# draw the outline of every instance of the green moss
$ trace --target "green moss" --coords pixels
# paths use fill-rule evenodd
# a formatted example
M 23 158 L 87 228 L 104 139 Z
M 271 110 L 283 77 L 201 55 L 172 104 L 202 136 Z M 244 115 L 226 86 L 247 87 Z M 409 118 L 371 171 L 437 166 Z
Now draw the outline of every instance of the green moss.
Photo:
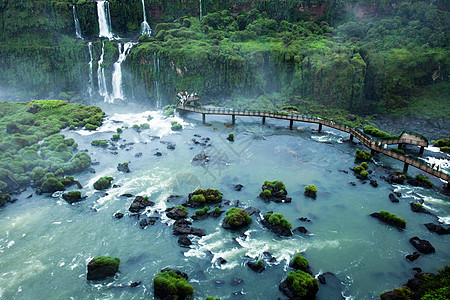
M 120 259 L 116 257 L 114 258 L 113 258 L 109 256 L 101 256 L 97 257 L 94 257 L 92 260 L 94 263 L 105 266 L 112 269 L 116 269 L 118 268 L 120 263 Z
M 220 207 L 215 207 L 211 212 L 216 214 L 220 213 Z
M 206 202 L 205 196 L 201 194 L 199 195 L 193 195 L 190 199 L 190 201 L 202 203 Z
M 94 184 L 94 188 L 97 190 L 104 190 L 110 187 L 111 186 L 111 182 L 115 179 L 113 177 L 109 177 L 105 176 L 98 179 Z
M 360 166 L 355 166 L 357 167 L 354 167 L 353 171 L 358 174 L 362 172 L 361 171 L 365 170 L 364 167 Z
M 108 141 L 106 140 L 92 140 L 91 143 L 92 146 L 101 147 L 105 148 L 106 147 L 108 146 Z
M 171 270 L 169 271 L 165 271 L 158 274 L 153 280 L 154 284 L 155 290 L 167 290 L 174 299 L 183 299 L 188 296 L 192 296 L 194 294 L 194 290 L 192 286 L 188 283 L 186 279 L 181 276 Z
M 371 152 L 363 151 L 362 151 L 358 149 L 357 148 L 355 156 L 357 160 L 369 161 L 372 157 L 373 156 L 369 153 Z
M 364 170 L 363 169 L 360 173 L 360 175 L 361 177 L 366 178 L 369 174 L 370 173 Z
M 406 221 L 403 219 L 397 216 L 386 211 L 382 210 L 381 212 L 380 210 L 380 218 L 385 221 L 387 222 L 391 222 L 400 225 L 401 227 L 405 227 L 406 225 Z
M 405 287 L 398 287 L 400 288 L 395 288 L 394 291 L 390 291 L 380 294 L 380 297 L 382 297 L 382 295 L 386 293 L 395 292 L 396 298 L 394 299 L 404 300 L 408 300 L 412 299 L 411 296 L 411 291 L 409 288 Z
M 120 134 L 114 134 L 111 139 L 113 141 L 118 141 L 120 138 Z
M 404 156 L 405 152 L 405 151 L 401 149 L 395 148 L 394 148 L 389 149 L 393 152 L 401 154 L 403 154 Z
M 310 275 L 300 270 L 295 271 L 297 272 L 291 272 L 287 275 L 287 279 L 288 283 L 292 286 L 293 290 L 296 294 L 296 296 L 301 298 L 302 297 L 306 296 L 311 290 L 313 291 L 317 291 L 318 289 L 318 281 Z
M 272 196 L 272 193 L 270 189 L 267 189 L 262 192 L 264 196 L 264 197 L 268 198 Z
M 425 176 L 418 174 L 420 175 L 416 175 L 416 180 L 417 180 L 424 183 L 430 187 L 432 187 L 434 185 L 433 182 L 432 182 Z
M 215 189 L 209 189 L 211 188 L 203 190 L 204 189 L 198 189 L 193 192 L 190 196 L 189 199 L 190 201 L 204 203 L 202 202 L 212 203 L 216 203 L 221 201 L 222 199 L 222 194 L 219 190 Z
M 364 133 L 365 133 L 370 135 L 374 137 L 388 138 L 393 136 L 385 132 L 381 131 L 377 129 L 372 126 L 368 125 L 366 125 L 363 127 Z
M 316 189 L 315 185 L 309 185 L 305 187 L 305 192 L 309 193 L 310 194 L 314 194 L 314 196 L 317 192 L 317 187 Z
M 203 209 L 197 210 L 196 210 L 194 215 L 196 216 L 200 216 L 206 214 L 209 210 L 210 208 L 207 206 L 206 205 Z M 220 209 L 219 210 L 220 212 Z
M 183 129 L 181 128 L 183 128 L 181 124 L 180 124 L 176 121 L 172 121 L 171 124 L 171 130 L 175 131 L 179 131 Z
M 257 265 L 261 267 L 262 265 L 263 267 L 263 261 L 262 260 L 258 260 L 257 263 Z
M 188 210 L 183 206 L 181 205 L 177 205 L 179 206 L 175 206 L 174 209 L 178 209 L 182 210 L 187 216 L 189 214 Z
M 309 262 L 300 254 L 296 254 L 293 259 L 294 264 L 298 266 L 303 270 L 309 267 Z
M 117 128 L 116 131 L 118 134 L 122 133 L 123 131 L 123 129 L 121 128 Z
M 369 167 L 369 166 L 367 162 L 362 162 L 361 165 L 361 167 L 365 169 L 366 171 Z
M 86 130 L 95 131 L 98 127 L 98 126 L 90 124 L 91 123 L 86 123 L 85 128 Z
M 290 229 L 292 228 L 292 224 L 288 221 L 286 219 L 284 216 L 278 213 L 266 213 L 264 216 L 264 217 L 269 223 L 270 224 L 275 226 L 279 225 L 285 228 Z
M 248 224 L 252 223 L 252 219 L 244 209 L 241 209 L 235 207 L 229 208 L 226 213 L 226 216 L 224 221 L 229 224 L 233 227 L 236 228 L 243 226 L 250 225 Z

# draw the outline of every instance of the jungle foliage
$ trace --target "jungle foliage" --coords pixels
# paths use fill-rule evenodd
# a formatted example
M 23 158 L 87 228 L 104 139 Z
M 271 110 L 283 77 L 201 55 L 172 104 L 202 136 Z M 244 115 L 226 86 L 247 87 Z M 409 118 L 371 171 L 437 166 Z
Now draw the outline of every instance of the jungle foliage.
M 14 103 L 2 102 L 0 108 L 0 191 L 7 191 L 29 185 L 31 179 L 36 187 L 40 187 L 47 181 L 48 186 L 52 181 L 58 185 L 63 186 L 65 182 L 61 182 L 61 177 L 82 171 L 89 167 L 91 160 L 90 156 L 83 152 L 77 152 L 77 143 L 72 139 L 66 139 L 59 131 L 64 128 L 75 126 L 79 128 L 91 122 L 101 126 L 103 116 L 103 112 L 97 107 L 78 104 L 69 104 L 62 101 L 52 101 L 46 102 L 38 101 L 29 103 Z M 34 109 L 38 103 L 42 108 L 37 111 Z

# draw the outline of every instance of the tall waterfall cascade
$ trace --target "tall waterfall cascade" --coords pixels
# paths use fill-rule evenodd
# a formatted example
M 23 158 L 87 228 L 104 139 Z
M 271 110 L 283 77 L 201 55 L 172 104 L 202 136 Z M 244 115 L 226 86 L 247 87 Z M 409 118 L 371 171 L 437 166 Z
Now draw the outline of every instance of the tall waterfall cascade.
M 145 4 L 145 0 L 142 0 L 143 12 L 143 21 L 141 25 L 141 34 L 147 34 L 149 37 L 151 34 L 151 29 L 148 23 L 147 22 L 146 13 Z
M 97 71 L 98 83 L 99 95 L 104 98 L 105 103 L 106 102 L 112 102 L 112 100 L 108 93 L 105 76 L 105 73 L 103 65 L 104 55 L 104 40 L 102 43 L 102 52 L 100 58 L 98 62 L 98 67 Z
M 201 22 L 202 19 L 202 0 L 199 0 L 199 16 Z
M 93 85 L 93 57 L 92 46 L 92 42 L 88 42 L 88 46 L 90 58 L 89 65 L 89 81 L 88 88 L 89 96 L 92 97 L 93 93 L 94 86 Z
M 113 90 L 112 97 L 112 101 L 115 99 L 119 99 L 123 100 L 124 98 L 123 90 L 122 85 L 122 71 L 121 66 L 126 57 L 129 53 L 134 44 L 134 43 L 130 42 L 126 42 L 123 47 L 123 52 L 122 49 L 122 44 L 118 43 L 119 56 L 118 60 L 114 63 L 114 69 L 112 77 L 112 86 Z
M 79 20 L 78 20 L 75 6 L 73 6 L 73 13 L 75 28 L 76 34 L 76 38 L 81 39 L 83 39 L 81 32 L 80 23 L 79 25 Z
M 154 58 L 153 62 L 154 68 L 154 75 L 155 81 L 154 79 L 155 86 L 156 108 L 161 108 L 162 106 L 162 101 L 160 93 L 160 89 L 158 81 L 158 79 L 160 72 L 160 62 L 156 52 L 154 52 Z
M 113 39 L 113 35 L 111 29 L 111 19 L 110 15 L 109 2 L 104 0 L 97 2 L 97 10 L 99 26 L 99 37 L 105 37 L 109 39 Z

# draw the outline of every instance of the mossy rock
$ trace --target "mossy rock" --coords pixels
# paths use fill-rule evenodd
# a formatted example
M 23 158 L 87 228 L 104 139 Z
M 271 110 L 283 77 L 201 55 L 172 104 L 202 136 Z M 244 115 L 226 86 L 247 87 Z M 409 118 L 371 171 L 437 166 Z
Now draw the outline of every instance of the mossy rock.
M 192 206 L 203 206 L 208 203 L 209 204 L 216 204 L 221 202 L 223 197 L 222 193 L 218 190 L 209 188 L 209 189 L 202 190 L 204 189 L 198 189 L 194 191 L 195 192 L 189 194 L 189 197 L 188 204 Z
M 154 286 L 154 293 L 157 298 L 162 299 L 184 299 L 194 294 L 194 290 L 192 286 L 187 281 L 188 277 L 186 274 L 176 270 L 167 269 L 163 269 L 153 280 Z
M 126 162 L 122 163 L 119 163 L 117 167 L 117 169 L 119 172 L 130 173 L 129 164 Z
M 106 148 L 108 145 L 108 141 L 106 140 L 92 140 L 91 143 L 92 146 Z
M 319 289 L 318 281 L 313 277 L 309 274 L 300 270 L 295 271 L 297 272 L 291 272 L 287 275 L 286 279 L 279 285 L 279 289 L 290 299 L 299 299 L 303 300 L 310 299 L 314 299 Z
M 289 221 L 288 222 L 284 216 L 278 213 L 269 212 L 264 215 L 264 217 L 261 221 L 262 224 L 267 228 L 279 236 L 292 236 L 291 227 L 292 229 L 292 225 Z
M 183 129 L 181 128 L 183 128 L 181 124 L 180 124 L 176 121 L 172 121 L 171 124 L 171 130 L 174 131 L 179 131 Z
M 111 182 L 115 179 L 112 177 L 100 177 L 94 184 L 94 189 L 99 190 L 104 190 L 109 188 L 110 186 L 111 188 Z
M 406 227 L 406 221 L 403 219 L 397 216 L 386 211 L 383 210 L 378 213 L 372 213 L 370 216 L 374 217 L 387 224 L 390 225 L 403 229 Z
M 62 196 L 62 198 L 70 204 L 77 202 L 79 202 L 83 199 L 81 195 L 81 191 L 71 191 L 67 193 L 64 193 Z
M 226 229 L 239 229 L 248 225 L 252 223 L 252 219 L 248 214 L 246 210 L 233 207 L 226 211 L 226 216 L 222 224 L 222 227 Z
M 305 258 L 300 254 L 296 254 L 290 263 L 289 266 L 297 270 L 301 270 L 308 273 L 312 273 L 311 272 L 309 268 L 309 263 L 306 258 Z
M 291 202 L 292 198 L 287 198 L 286 196 L 288 193 L 286 189 L 286 187 L 283 182 L 276 180 L 274 181 L 265 181 L 262 186 L 262 191 L 259 196 L 261 198 L 268 201 L 272 201 L 280 203 L 285 203 Z
M 98 256 L 100 257 L 95 257 L 88 263 L 88 267 L 87 280 L 102 280 L 108 277 L 114 276 L 117 272 L 119 268 L 120 260 L 118 257 L 113 258 L 109 256 Z
M 362 151 L 358 149 L 357 149 L 355 154 L 355 158 L 358 160 L 363 161 L 369 161 L 372 157 L 371 153 L 366 151 Z
M 309 185 L 305 187 L 305 191 L 304 194 L 309 197 L 314 198 L 316 197 L 317 193 L 317 187 L 316 189 L 315 185 Z
M 187 209 L 181 205 L 176 206 L 171 208 L 168 208 L 166 211 L 167 218 L 168 217 L 175 220 L 183 219 L 187 217 L 189 213 Z

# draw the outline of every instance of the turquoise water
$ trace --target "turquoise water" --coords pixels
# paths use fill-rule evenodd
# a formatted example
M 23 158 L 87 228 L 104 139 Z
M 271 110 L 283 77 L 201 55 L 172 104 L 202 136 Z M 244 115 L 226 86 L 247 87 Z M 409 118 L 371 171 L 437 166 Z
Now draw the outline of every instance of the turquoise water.
M 213 116 L 206 116 L 212 126 L 202 126 L 200 115 L 188 115 L 183 118 L 164 118 L 159 111 L 148 111 L 137 113 L 110 114 L 98 132 L 66 131 L 65 135 L 76 139 L 80 150 L 86 149 L 95 162 L 95 174 L 87 172 L 75 177 L 83 185 L 82 194 L 88 196 L 85 201 L 70 206 L 59 195 L 37 196 L 31 188 L 18 197 L 18 201 L 0 209 L 0 299 L 137 299 L 153 297 L 153 278 L 163 267 L 172 267 L 187 273 L 195 291 L 194 299 L 202 299 L 211 296 L 227 299 L 268 299 L 285 298 L 277 287 L 289 271 L 288 262 L 296 253 L 303 252 L 315 274 L 331 271 L 340 280 L 337 293 L 351 299 L 378 299 L 381 292 L 401 285 L 414 275 L 413 266 L 431 272 L 449 262 L 448 237 L 431 233 L 422 224 L 436 221 L 433 216 L 414 213 L 409 209 L 409 202 L 421 197 L 426 207 L 448 222 L 450 214 L 449 198 L 435 190 L 427 190 L 406 185 L 393 186 L 378 178 L 386 175 L 383 166 L 401 169 L 402 164 L 384 156 L 369 166 L 380 187 L 374 188 L 341 171 L 354 167 L 354 152 L 360 146 L 343 142 L 349 136 L 334 130 L 316 133 L 317 125 L 301 124 L 294 131 L 289 131 L 287 121 L 268 120 L 263 127 L 258 118 L 238 118 L 233 129 L 223 125 L 232 118 Z M 310 234 L 280 238 L 265 229 L 256 218 L 247 230 L 234 232 L 221 229 L 222 218 L 193 221 L 195 227 L 206 229 L 207 235 L 201 238 L 195 237 L 191 248 L 181 248 L 172 234 L 172 221 L 159 212 L 173 205 L 165 200 L 171 195 L 186 195 L 198 188 L 220 188 L 226 200 L 239 201 L 242 207 L 254 206 L 264 213 L 271 210 L 283 214 L 294 226 L 305 226 Z M 158 204 L 146 213 L 162 218 L 154 225 L 141 230 L 137 220 L 128 216 L 118 220 L 112 216 L 117 212 L 126 213 L 134 198 L 121 197 L 125 193 L 147 195 Z M 94 283 L 86 281 L 86 265 L 93 256 L 109 255 L 121 258 L 120 271 L 113 279 Z M 257 197 L 265 180 L 282 180 L 285 184 L 293 203 L 267 203 Z M 406 261 L 405 256 L 415 251 L 407 240 L 414 236 L 429 240 L 437 250 L 435 254 L 423 255 L 413 263 Z M 380 210 L 387 210 L 407 220 L 406 230 L 401 231 L 383 224 L 367 215 Z M 92 139 L 110 139 L 118 127 L 126 127 L 115 151 L 89 146 Z M 278 261 L 268 264 L 264 273 L 256 274 L 245 265 L 247 261 L 263 257 L 264 250 L 270 252 Z M 113 176 L 118 187 L 109 189 L 106 195 L 93 189 L 92 185 L 100 176 Z M 202 151 L 212 156 L 211 164 L 206 167 L 191 165 L 192 158 Z M 316 200 L 303 196 L 304 186 L 314 184 L 319 189 Z M 321 284 L 317 299 L 329 299 L 335 289 Z M 153 115 L 149 129 L 139 133 L 132 129 L 131 125 L 146 123 L 147 115 Z M 115 167 L 121 162 L 129 162 L 131 173 L 122 175 Z M 176 143 L 176 150 L 169 150 L 152 135 Z M 211 138 L 211 147 L 192 144 L 192 138 L 200 139 Z M 180 132 L 171 132 L 169 123 L 178 120 L 185 128 Z M 388 196 L 394 190 L 401 192 L 400 203 L 390 203 Z M 244 284 L 234 286 L 229 283 L 234 278 L 244 279 Z M 229 133 L 235 133 L 235 143 L 225 140 Z M 237 183 L 245 187 L 239 193 L 232 188 Z M 130 288 L 129 283 L 143 281 L 138 287 Z M 216 260 L 221 256 L 228 263 L 220 265 Z M 311 222 L 298 221 L 299 217 L 307 217 Z M 410 168 L 411 175 L 420 174 L 416 169 Z M 164 153 L 161 157 L 153 156 L 156 151 Z M 231 295 L 240 291 L 242 296 Z M 191 216 L 195 210 L 189 209 Z

